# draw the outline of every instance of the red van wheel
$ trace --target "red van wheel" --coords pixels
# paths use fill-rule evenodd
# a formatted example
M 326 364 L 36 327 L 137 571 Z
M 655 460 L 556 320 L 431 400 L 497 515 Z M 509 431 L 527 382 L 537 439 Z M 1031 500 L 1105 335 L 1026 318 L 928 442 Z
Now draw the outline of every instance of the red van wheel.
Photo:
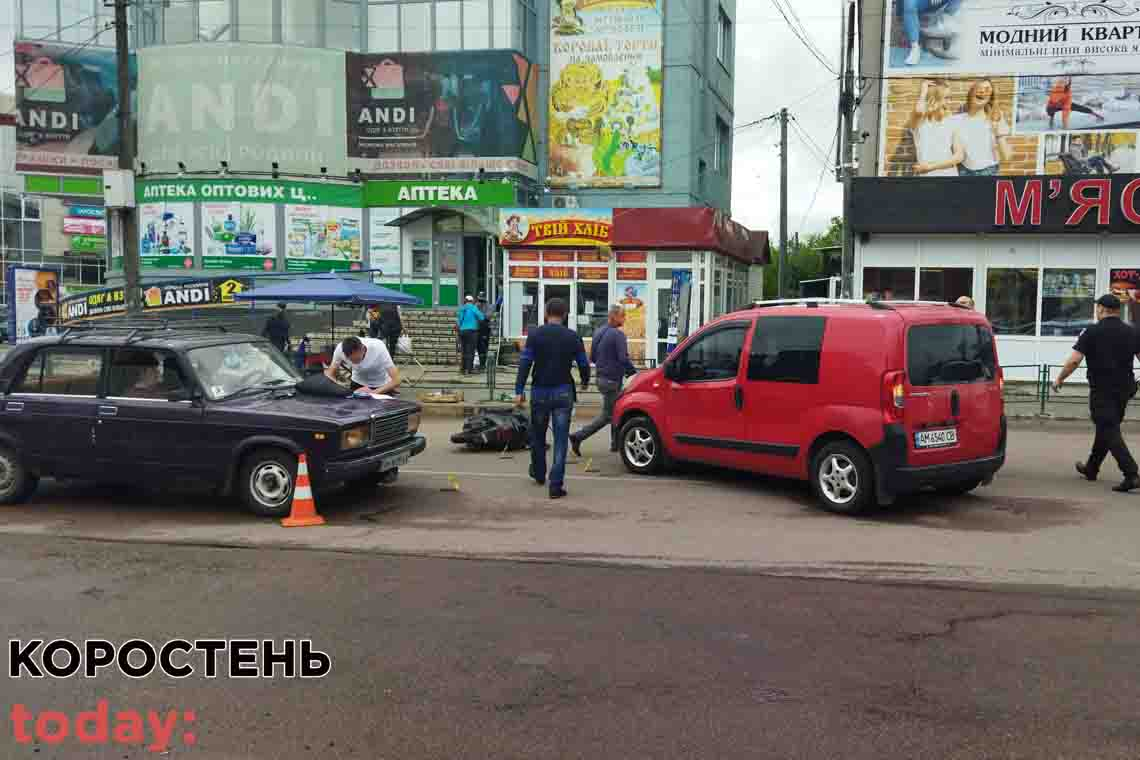
M 821 448 L 812 462 L 812 487 L 817 499 L 825 509 L 842 514 L 857 514 L 869 508 L 873 502 L 874 479 L 871 463 L 863 449 L 854 443 L 843 441 L 837 441 Z
M 619 439 L 619 449 L 621 458 L 627 469 L 636 474 L 657 474 L 662 468 L 665 457 L 659 434 L 651 420 L 644 416 L 635 416 L 622 426 Z

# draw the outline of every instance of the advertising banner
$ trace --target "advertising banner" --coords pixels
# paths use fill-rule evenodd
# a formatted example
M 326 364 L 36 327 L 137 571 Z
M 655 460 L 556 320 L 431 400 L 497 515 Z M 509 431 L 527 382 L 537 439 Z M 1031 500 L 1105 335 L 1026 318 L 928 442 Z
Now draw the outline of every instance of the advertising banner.
M 119 98 L 115 50 L 82 45 L 37 41 L 16 41 L 14 52 L 16 103 L 15 114 L 16 144 L 15 169 L 20 172 L 42 172 L 54 174 L 97 174 L 117 166 L 120 140 L 117 109 Z M 133 54 L 130 59 L 132 91 L 138 78 Z
M 184 309 L 211 308 L 236 304 L 235 295 L 252 287 L 252 280 L 241 278 L 214 278 L 172 280 L 141 287 L 141 300 L 144 312 Z M 84 292 L 79 295 L 63 299 L 60 305 L 61 323 L 66 324 L 75 321 L 115 316 L 125 314 L 126 308 L 123 287 Z
M 284 204 L 309 204 L 359 206 L 361 201 L 360 185 L 328 182 L 304 182 L 280 180 L 218 178 L 214 179 L 187 179 L 149 180 L 136 182 L 136 196 L 140 202 L 174 201 L 187 202 L 200 201 Z
M 949 73 L 1002 74 L 1016 71 L 1027 74 L 1088 73 L 1121 73 L 1135 70 L 1135 45 L 1140 39 L 1138 8 L 1134 0 L 1066 0 L 1059 2 L 1016 0 L 928 0 L 918 3 L 902 2 L 887 6 L 885 37 L 884 75 L 888 77 Z
M 260 269 L 272 272 L 276 263 L 274 247 L 277 236 L 276 206 L 262 203 L 236 202 L 212 203 L 201 203 L 202 225 L 202 239 L 204 248 L 203 269 Z
M 369 207 L 433 206 L 513 206 L 516 202 L 515 185 L 509 182 L 445 181 L 438 182 L 369 180 L 364 185 L 364 206 Z
M 619 289 L 619 303 L 625 309 L 626 321 L 622 329 L 630 340 L 644 339 L 646 335 L 646 301 L 648 289 L 647 283 L 641 282 L 623 282 Z
M 105 235 L 72 235 L 69 246 L 69 251 L 77 253 L 97 253 L 106 251 L 107 241 Z
M 383 276 L 398 276 L 401 271 L 401 230 L 397 227 L 388 226 L 388 223 L 398 217 L 398 213 L 375 209 L 370 212 L 369 231 L 369 249 L 368 269 L 380 269 Z
M 270 171 L 275 161 L 282 172 L 317 174 L 322 166 L 340 172 L 345 160 L 344 83 L 344 52 L 307 47 L 261 44 L 214 42 L 147 47 L 138 52 L 140 73 L 139 104 L 139 159 L 147 163 L 149 172 L 177 172 L 180 161 L 191 171 L 214 170 L 225 160 L 231 171 Z
M 665 0 L 566 0 L 557 4 L 551 27 L 549 122 L 549 183 L 554 188 L 574 184 L 586 187 L 655 187 L 661 184 L 661 149 L 663 68 L 662 49 Z
M 6 290 L 8 309 L 8 333 L 10 342 L 18 343 L 46 335 L 54 334 L 59 314 L 59 273 L 52 270 L 10 264 L 7 269 Z
M 287 205 L 285 209 L 286 271 L 305 272 L 319 272 L 335 270 L 358 270 L 363 268 L 361 230 L 362 211 L 358 208 L 349 208 L 313 205 Z
M 370 54 L 346 53 L 344 75 L 347 79 L 347 153 L 351 165 L 371 173 L 488 171 L 514 171 L 535 177 L 537 160 L 535 131 L 538 68 L 516 52 L 484 50 L 436 53 Z
M 671 353 L 682 340 L 687 336 L 688 324 L 689 301 L 691 293 L 692 272 L 688 270 L 673 270 L 669 307 L 667 329 L 667 353 Z
M 500 212 L 500 242 L 506 246 L 545 246 L 608 245 L 611 241 L 613 218 L 613 209 L 568 209 L 506 208 Z
M 63 233 L 72 235 L 106 236 L 106 227 L 105 220 L 101 219 L 96 219 L 76 217 L 65 217 L 63 221 Z
M 141 264 L 142 268 L 192 268 L 194 264 L 194 204 L 175 202 L 142 203 L 138 208 L 138 220 Z
M 1110 291 L 1126 304 L 1133 304 L 1140 303 L 1140 268 L 1133 269 L 1110 269 Z

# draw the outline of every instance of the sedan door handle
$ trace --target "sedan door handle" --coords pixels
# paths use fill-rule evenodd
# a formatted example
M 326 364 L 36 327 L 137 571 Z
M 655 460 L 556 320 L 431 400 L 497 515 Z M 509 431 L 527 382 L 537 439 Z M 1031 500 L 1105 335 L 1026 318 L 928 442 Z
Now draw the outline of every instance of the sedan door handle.
M 18 413 L 23 411 L 24 407 L 24 402 L 10 401 L 5 404 L 5 411 Z
M 103 417 L 113 417 L 117 415 L 117 407 L 111 406 L 100 406 L 98 409 L 98 416 Z

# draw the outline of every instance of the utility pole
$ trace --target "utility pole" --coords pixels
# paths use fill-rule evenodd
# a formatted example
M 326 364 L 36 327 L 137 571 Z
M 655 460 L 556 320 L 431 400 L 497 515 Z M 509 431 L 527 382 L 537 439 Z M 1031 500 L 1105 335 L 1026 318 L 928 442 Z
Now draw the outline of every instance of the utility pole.
M 132 128 L 130 59 L 127 10 L 131 0 L 113 0 L 115 13 L 114 18 L 116 45 L 116 57 L 118 88 L 119 168 L 133 172 L 136 155 L 135 136 Z M 119 218 L 117 244 L 121 246 L 124 274 L 124 292 L 126 309 L 129 316 L 136 316 L 141 312 L 140 257 L 135 209 L 126 207 L 115 210 Z
M 853 297 L 852 271 L 854 262 L 854 240 L 851 224 L 852 182 L 854 172 L 852 146 L 852 138 L 854 130 L 855 89 L 854 70 L 855 19 L 856 7 L 854 0 L 848 0 L 847 7 L 846 38 L 846 48 L 843 72 L 843 91 L 841 97 L 842 123 L 842 140 L 843 150 L 839 169 L 842 173 L 843 183 L 843 236 L 841 258 L 841 288 L 844 297 Z
M 782 299 L 784 295 L 784 269 L 787 253 L 788 237 L 787 233 L 788 153 L 787 131 L 788 125 L 788 109 L 785 107 L 780 110 L 780 223 L 780 246 L 777 270 L 778 274 L 777 291 L 777 299 Z

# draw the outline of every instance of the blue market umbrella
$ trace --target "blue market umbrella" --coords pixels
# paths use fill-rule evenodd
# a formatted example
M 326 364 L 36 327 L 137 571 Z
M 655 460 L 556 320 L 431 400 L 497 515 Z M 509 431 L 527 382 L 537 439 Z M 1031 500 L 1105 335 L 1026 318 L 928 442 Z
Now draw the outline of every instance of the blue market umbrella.
M 330 272 L 303 277 L 278 285 L 271 285 L 236 294 L 235 299 L 245 301 L 271 301 L 281 303 L 326 303 L 332 306 L 330 317 L 332 331 L 335 339 L 335 305 L 340 304 L 363 306 L 378 303 L 394 303 L 400 305 L 415 306 L 421 304 L 421 299 L 401 292 L 365 281 L 343 276 L 334 272 Z

